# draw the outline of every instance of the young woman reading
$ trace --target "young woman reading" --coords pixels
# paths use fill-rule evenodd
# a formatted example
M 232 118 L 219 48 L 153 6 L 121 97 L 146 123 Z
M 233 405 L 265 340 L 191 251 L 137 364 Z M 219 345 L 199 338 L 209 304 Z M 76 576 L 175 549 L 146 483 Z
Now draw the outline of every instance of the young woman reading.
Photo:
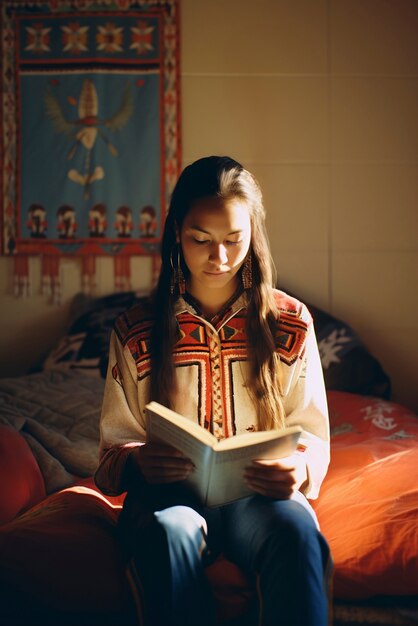
M 164 229 L 160 278 L 152 297 L 118 317 L 111 340 L 109 362 L 101 421 L 101 455 L 95 481 L 104 493 L 113 495 L 128 491 L 119 523 L 119 534 L 128 558 L 130 579 L 138 599 L 138 620 L 148 626 L 210 626 L 215 624 L 215 606 L 203 568 L 222 551 L 256 582 L 258 623 L 263 626 L 326 626 L 328 604 L 326 574 L 330 559 L 329 550 L 307 499 L 316 499 L 329 462 L 329 423 L 322 371 L 311 317 L 304 304 L 274 288 L 261 191 L 254 177 L 234 159 L 214 156 L 202 158 L 185 168 L 174 189 Z M 195 469 L 191 461 L 171 446 L 146 442 L 145 407 L 151 399 L 173 409 L 221 439 L 242 433 L 300 425 L 302 432 L 296 452 L 283 460 L 256 459 L 246 468 L 243 478 L 254 494 L 217 508 L 203 508 L 183 487 L 185 478 Z

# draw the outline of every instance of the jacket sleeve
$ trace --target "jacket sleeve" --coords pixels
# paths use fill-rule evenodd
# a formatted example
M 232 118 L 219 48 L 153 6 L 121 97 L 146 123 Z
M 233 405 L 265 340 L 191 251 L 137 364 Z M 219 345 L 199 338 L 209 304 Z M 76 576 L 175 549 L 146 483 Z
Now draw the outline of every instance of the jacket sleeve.
M 326 393 L 321 363 L 313 324 L 311 320 L 308 326 L 304 348 L 296 364 L 287 392 L 284 396 L 284 405 L 286 416 L 286 422 L 288 426 L 299 425 L 303 428 L 299 442 L 298 449 L 299 453 L 306 455 L 308 480 L 301 490 L 308 499 L 314 499 L 318 497 L 321 484 L 326 474 L 330 459 L 330 441 L 329 422 Z
M 145 442 L 145 421 L 140 409 L 138 396 L 139 390 L 136 366 L 128 347 L 122 345 L 114 330 L 111 336 L 109 350 L 109 359 L 100 422 L 100 435 L 99 464 L 95 474 L 95 481 L 98 487 L 105 493 L 109 495 L 117 495 L 127 490 L 129 457 L 133 450 Z

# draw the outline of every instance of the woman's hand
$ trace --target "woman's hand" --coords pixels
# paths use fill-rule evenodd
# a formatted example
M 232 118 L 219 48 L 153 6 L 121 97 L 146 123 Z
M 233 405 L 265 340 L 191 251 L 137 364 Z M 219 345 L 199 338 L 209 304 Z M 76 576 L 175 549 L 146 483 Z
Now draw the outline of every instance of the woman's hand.
M 134 461 L 146 481 L 151 484 L 168 483 L 184 480 L 191 472 L 194 468 L 193 463 L 178 450 L 168 445 L 152 443 L 145 443 L 137 448 L 134 453 Z
M 285 458 L 274 460 L 254 460 L 251 465 L 247 467 L 244 474 L 244 478 L 248 486 L 256 492 L 267 497 L 278 499 L 289 499 L 293 493 L 298 490 L 307 479 L 307 473 L 306 462 L 302 454 L 297 452 Z

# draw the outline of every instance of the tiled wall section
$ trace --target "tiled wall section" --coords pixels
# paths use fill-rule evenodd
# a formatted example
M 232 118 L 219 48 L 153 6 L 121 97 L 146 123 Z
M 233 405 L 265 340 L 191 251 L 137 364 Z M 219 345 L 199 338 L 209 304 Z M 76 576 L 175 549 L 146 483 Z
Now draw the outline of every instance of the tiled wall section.
M 181 0 L 182 56 L 183 163 L 208 154 L 229 154 L 242 161 L 260 179 L 264 192 L 272 250 L 280 284 L 351 323 L 393 379 L 394 398 L 418 410 L 417 350 L 418 346 L 418 250 L 418 36 L 418 1 L 412 0 Z M 0 348 L 13 348 L 11 360 L 1 359 L 0 374 L 14 373 L 29 363 L 22 361 L 23 348 L 36 327 L 30 355 L 31 360 L 62 331 L 63 318 L 39 297 L 23 304 L 10 298 L 7 260 L 1 259 L 0 270 L 3 329 Z M 64 269 L 67 284 L 62 314 L 67 314 L 69 297 L 79 289 L 78 272 L 69 264 Z M 102 261 L 99 279 L 101 293 L 110 289 L 111 268 Z M 149 268 L 144 260 L 137 260 L 135 286 L 146 284 Z

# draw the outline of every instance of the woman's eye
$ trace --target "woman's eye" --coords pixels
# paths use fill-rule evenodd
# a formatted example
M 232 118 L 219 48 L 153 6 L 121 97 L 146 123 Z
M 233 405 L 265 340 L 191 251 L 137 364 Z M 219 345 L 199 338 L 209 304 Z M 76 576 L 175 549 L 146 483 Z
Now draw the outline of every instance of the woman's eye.
M 204 244 L 208 243 L 208 240 L 201 240 L 194 238 L 194 242 L 197 244 Z
M 237 241 L 234 241 L 228 240 L 226 241 L 227 245 L 237 245 L 241 243 L 241 240 Z

